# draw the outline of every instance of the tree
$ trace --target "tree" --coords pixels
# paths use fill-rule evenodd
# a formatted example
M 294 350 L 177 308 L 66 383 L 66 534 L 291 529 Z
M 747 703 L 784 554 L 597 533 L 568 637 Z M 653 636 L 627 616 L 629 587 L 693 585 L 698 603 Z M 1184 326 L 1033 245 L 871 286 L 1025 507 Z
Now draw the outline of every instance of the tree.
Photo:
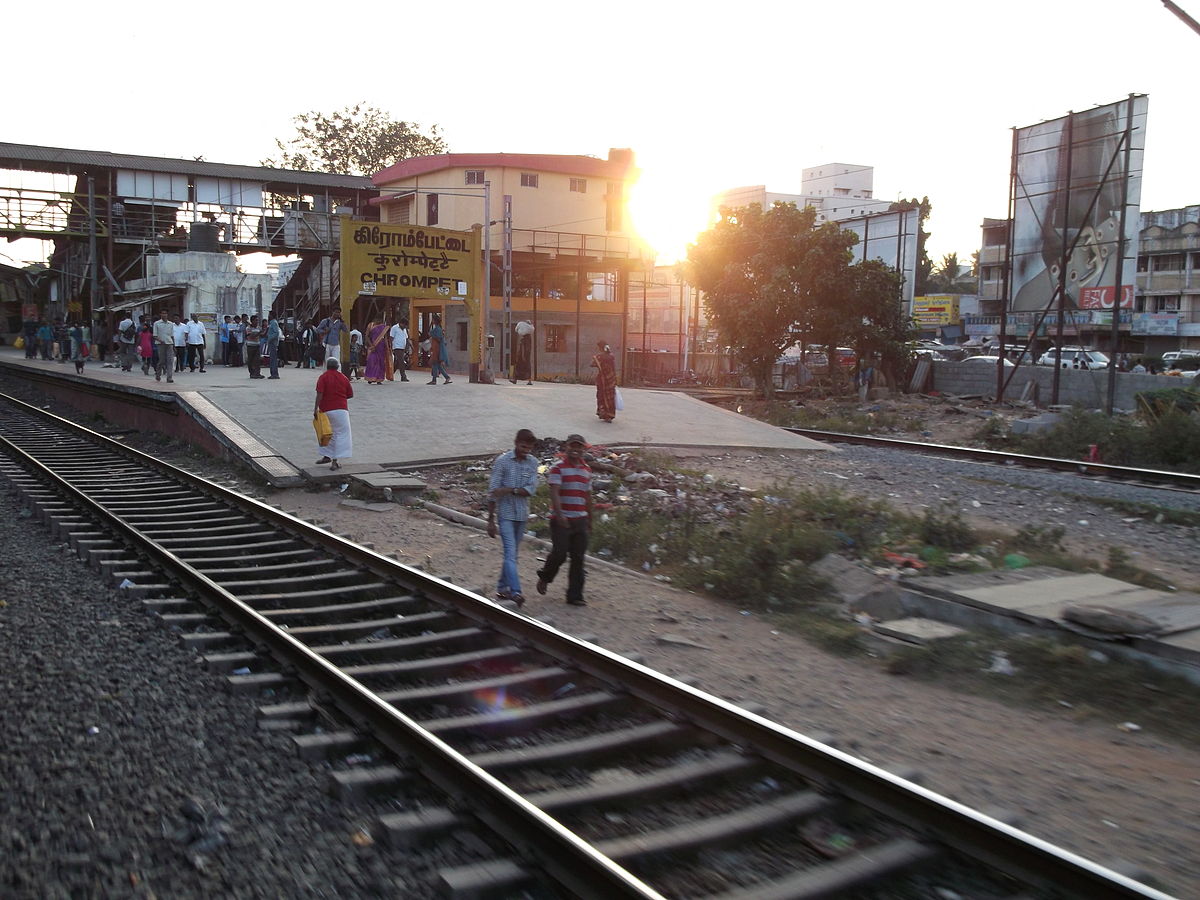
M 776 203 L 766 212 L 757 204 L 735 210 L 722 210 L 722 218 L 689 248 L 687 267 L 690 282 L 704 292 L 706 308 L 713 324 L 766 397 L 773 392 L 772 370 L 783 349 L 795 341 L 795 328 L 832 334 L 840 329 L 838 304 L 826 302 L 837 290 L 842 273 L 849 265 L 856 236 L 831 223 L 815 228 L 816 213 L 810 206 L 799 211 L 794 204 Z
M 367 175 L 379 172 L 404 159 L 447 152 L 448 147 L 435 124 L 425 135 L 415 123 L 392 120 L 388 114 L 374 107 L 360 103 L 328 115 L 316 111 L 295 115 L 296 136 L 287 142 L 277 139 L 276 145 L 281 154 L 280 160 L 264 159 L 261 165 L 307 171 Z
M 952 252 L 943 256 L 942 263 L 936 272 L 927 281 L 927 291 L 931 293 L 974 293 L 976 289 L 976 277 L 975 273 L 961 274 L 961 266 L 956 253 Z M 977 252 L 974 256 L 977 265 Z
M 874 358 L 891 385 L 897 384 L 899 376 L 905 372 L 911 355 L 910 342 L 917 336 L 911 318 L 905 314 L 901 300 L 902 275 L 893 268 L 878 260 L 867 260 L 849 267 L 845 292 L 846 302 L 854 328 L 848 342 L 855 350 L 860 363 Z

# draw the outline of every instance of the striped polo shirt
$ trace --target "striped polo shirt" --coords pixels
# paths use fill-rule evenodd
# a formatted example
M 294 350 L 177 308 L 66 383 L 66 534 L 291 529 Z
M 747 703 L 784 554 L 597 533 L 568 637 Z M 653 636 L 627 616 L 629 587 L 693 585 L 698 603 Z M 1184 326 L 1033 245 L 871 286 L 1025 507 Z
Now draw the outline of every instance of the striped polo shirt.
M 564 518 L 575 518 L 588 517 L 587 507 L 591 486 L 592 469 L 583 461 L 577 466 L 570 465 L 568 460 L 563 459 L 551 467 L 547 476 L 548 484 L 559 486 L 560 504 Z

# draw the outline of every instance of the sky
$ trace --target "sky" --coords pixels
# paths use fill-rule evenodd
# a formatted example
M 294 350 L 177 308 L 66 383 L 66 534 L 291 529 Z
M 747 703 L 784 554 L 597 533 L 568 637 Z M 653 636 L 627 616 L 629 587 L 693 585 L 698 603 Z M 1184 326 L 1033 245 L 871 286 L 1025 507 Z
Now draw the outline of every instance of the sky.
M 1200 166 L 1196 166 L 1197 106 L 1193 77 L 1200 37 L 1157 0 L 1021 0 L 984 4 L 947 0 L 858 0 L 852 3 L 611 0 L 603 4 L 459 0 L 447 7 L 373 2 L 175 5 L 133 1 L 81 5 L 58 24 L 65 7 L 23 3 L 0 12 L 7 33 L 4 82 L 2 139 L 11 142 L 255 165 L 276 153 L 275 141 L 294 135 L 293 116 L 310 111 L 332 112 L 363 101 L 399 120 L 439 126 L 452 151 L 606 155 L 611 147 L 632 147 L 642 174 L 634 199 L 635 222 L 664 262 L 681 256 L 706 221 L 711 196 L 730 187 L 763 184 L 772 192 L 799 193 L 801 169 L 833 162 L 873 166 L 875 198 L 930 197 L 928 253 L 936 262 L 952 251 L 965 263 L 979 246 L 982 219 L 1006 215 L 1012 129 L 1144 93 L 1149 99 L 1141 209 L 1165 209 L 1200 203 Z M 1200 0 L 1179 0 L 1180 7 L 1200 19 Z M 20 254 L 0 244 L 0 263 Z

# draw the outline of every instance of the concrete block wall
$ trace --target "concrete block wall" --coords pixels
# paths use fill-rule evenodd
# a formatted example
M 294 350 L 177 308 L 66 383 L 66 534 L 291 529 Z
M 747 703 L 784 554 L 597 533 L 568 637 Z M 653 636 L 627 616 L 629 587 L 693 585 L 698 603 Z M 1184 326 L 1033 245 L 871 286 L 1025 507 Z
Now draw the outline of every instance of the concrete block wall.
M 976 363 L 934 361 L 932 389 L 940 392 L 961 395 L 975 394 L 992 396 L 996 394 L 996 366 Z M 1062 369 L 1058 402 L 1062 404 L 1079 405 L 1089 408 L 1102 408 L 1106 405 L 1109 371 Z M 1117 409 L 1130 410 L 1135 408 L 1135 394 L 1143 391 L 1191 385 L 1191 377 L 1139 374 L 1118 372 L 1114 404 Z M 1019 399 L 1029 381 L 1038 383 L 1038 403 L 1043 406 L 1050 402 L 1054 369 L 1047 366 L 1021 365 L 1005 391 L 1005 399 Z

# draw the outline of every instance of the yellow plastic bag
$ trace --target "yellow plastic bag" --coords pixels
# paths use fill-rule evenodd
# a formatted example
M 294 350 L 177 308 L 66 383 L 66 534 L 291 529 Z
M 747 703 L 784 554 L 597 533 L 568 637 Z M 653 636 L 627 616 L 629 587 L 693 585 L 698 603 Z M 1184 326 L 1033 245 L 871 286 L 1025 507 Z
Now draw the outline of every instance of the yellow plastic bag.
M 13 344 L 14 348 L 19 350 L 24 349 L 25 345 L 25 341 L 23 336 L 18 336 L 14 339 Z
M 324 447 L 330 443 L 333 431 L 331 423 L 326 413 L 322 411 L 318 411 L 314 417 L 313 424 L 319 445 Z

